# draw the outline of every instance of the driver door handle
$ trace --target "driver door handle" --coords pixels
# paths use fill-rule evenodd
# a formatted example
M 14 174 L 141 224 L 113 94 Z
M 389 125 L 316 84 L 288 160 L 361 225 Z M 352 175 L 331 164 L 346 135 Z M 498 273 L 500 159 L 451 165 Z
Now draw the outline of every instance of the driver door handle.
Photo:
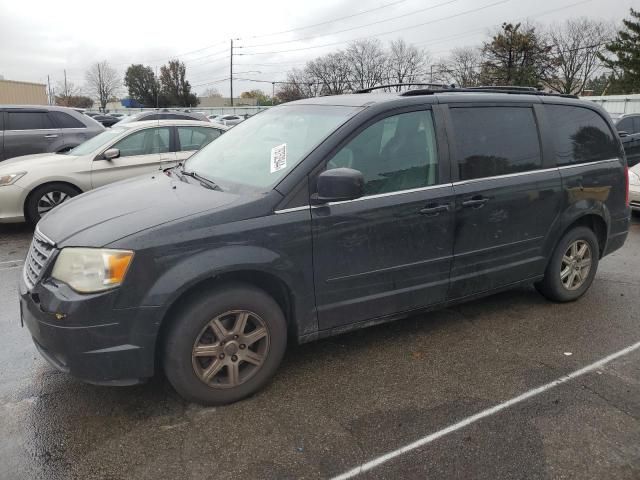
M 48 135 L 44 135 L 44 138 L 51 139 L 56 138 L 59 136 L 56 134 L 46 134 Z
M 430 203 L 419 211 L 420 214 L 430 216 L 434 216 L 438 215 L 442 212 L 446 212 L 449 211 L 449 204 L 438 204 Z
M 488 202 L 489 198 L 479 196 L 475 196 L 468 200 L 462 202 L 462 206 L 464 207 L 479 208 L 481 207 Z

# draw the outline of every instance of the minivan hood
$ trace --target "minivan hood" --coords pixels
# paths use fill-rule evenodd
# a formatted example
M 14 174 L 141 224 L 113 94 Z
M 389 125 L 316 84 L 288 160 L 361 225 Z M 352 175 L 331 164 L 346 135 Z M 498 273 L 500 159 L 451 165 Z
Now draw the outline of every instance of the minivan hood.
M 19 171 L 27 171 L 25 172 L 33 171 L 34 168 L 69 158 L 77 158 L 73 156 L 51 153 L 42 153 L 40 154 L 35 154 L 16 157 L 0 162 L 0 172 L 12 173 Z
M 136 177 L 99 188 L 73 198 L 50 212 L 38 224 L 38 229 L 59 246 L 77 246 L 100 247 L 142 230 L 198 213 L 219 208 L 238 199 L 237 195 L 208 189 L 199 185 L 184 182 L 159 171 L 155 174 Z

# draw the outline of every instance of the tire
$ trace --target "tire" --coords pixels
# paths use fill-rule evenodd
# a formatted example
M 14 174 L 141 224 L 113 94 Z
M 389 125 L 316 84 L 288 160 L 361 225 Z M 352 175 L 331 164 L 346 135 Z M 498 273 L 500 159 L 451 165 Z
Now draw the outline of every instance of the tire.
M 547 266 L 543 280 L 535 284 L 537 290 L 548 299 L 557 302 L 569 302 L 577 300 L 586 292 L 591 285 L 595 276 L 599 261 L 599 246 L 597 238 L 591 229 L 584 227 L 576 227 L 565 234 L 558 243 Z M 579 254 L 585 244 L 587 248 L 581 260 Z M 587 271 L 586 266 L 587 255 L 589 262 Z M 577 250 L 569 250 L 575 246 Z
M 218 288 L 207 294 L 199 296 L 187 302 L 176 314 L 165 339 L 163 355 L 163 363 L 165 374 L 176 391 L 187 400 L 205 405 L 220 405 L 234 402 L 249 396 L 263 387 L 274 375 L 285 353 L 287 341 L 287 327 L 285 318 L 278 304 L 265 292 L 249 285 L 235 283 Z M 246 313 L 244 330 L 239 330 L 239 322 Z M 259 336 L 255 343 L 248 343 Z
M 27 199 L 25 206 L 25 210 L 27 221 L 34 225 L 52 208 L 81 193 L 78 189 L 69 185 L 64 183 L 55 182 L 40 186 L 33 190 Z

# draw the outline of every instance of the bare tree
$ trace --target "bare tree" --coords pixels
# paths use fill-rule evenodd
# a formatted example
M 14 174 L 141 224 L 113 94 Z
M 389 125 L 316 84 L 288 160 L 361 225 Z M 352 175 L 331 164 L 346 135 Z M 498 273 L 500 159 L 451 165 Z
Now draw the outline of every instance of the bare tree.
M 469 87 L 479 85 L 479 81 L 481 58 L 481 53 L 478 48 L 470 47 L 463 47 L 453 49 L 449 58 L 444 61 L 438 68 L 446 74 L 447 81 L 461 87 Z
M 369 88 L 381 84 L 385 76 L 387 58 L 379 40 L 377 39 L 368 39 L 364 40 L 357 40 L 351 43 L 345 52 L 349 63 L 351 65 L 350 74 L 350 79 L 351 87 L 355 90 Z
M 390 43 L 390 47 L 387 55 L 385 83 L 409 83 L 419 81 L 426 73 L 427 64 L 430 63 L 430 57 L 428 53 L 421 49 L 407 43 L 401 38 Z M 400 91 L 401 87 L 395 87 L 396 91 Z
M 82 90 L 73 83 L 72 81 L 64 81 L 58 82 L 55 88 L 55 101 L 57 105 L 70 107 L 72 102 L 72 98 L 79 96 Z
M 202 97 L 212 97 L 221 98 L 222 96 L 218 89 L 216 88 L 210 87 L 206 89 L 202 92 Z
M 604 54 L 606 41 L 613 37 L 612 29 L 606 22 L 585 18 L 571 19 L 560 25 L 555 25 L 550 28 L 548 34 L 552 47 L 551 58 L 554 68 L 545 83 L 550 89 L 559 93 L 570 94 L 580 93 L 585 87 L 586 83 L 597 73 L 601 66 L 599 55 Z
M 281 83 L 276 94 L 278 102 L 282 103 L 304 98 L 307 98 L 317 96 L 321 91 L 322 85 L 313 78 L 306 70 L 294 69 L 287 73 L 287 81 Z
M 92 65 L 86 73 L 87 92 L 98 100 L 101 109 L 105 111 L 107 103 L 115 96 L 121 85 L 121 79 L 118 75 L 115 69 L 113 69 L 105 59 Z
M 338 50 L 338 52 L 325 55 L 318 58 L 307 63 L 305 67 L 305 71 L 309 79 L 313 79 L 316 82 L 321 84 L 321 95 L 336 95 L 346 93 L 350 88 L 350 76 L 351 70 L 348 58 L 344 52 Z

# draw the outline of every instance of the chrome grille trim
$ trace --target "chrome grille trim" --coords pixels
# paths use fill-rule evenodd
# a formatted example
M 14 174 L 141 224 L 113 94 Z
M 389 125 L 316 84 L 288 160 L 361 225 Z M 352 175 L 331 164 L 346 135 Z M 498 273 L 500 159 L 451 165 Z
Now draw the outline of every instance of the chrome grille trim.
M 23 272 L 23 278 L 28 288 L 32 289 L 40 279 L 55 250 L 55 244 L 45 236 L 36 228 L 24 265 Z

